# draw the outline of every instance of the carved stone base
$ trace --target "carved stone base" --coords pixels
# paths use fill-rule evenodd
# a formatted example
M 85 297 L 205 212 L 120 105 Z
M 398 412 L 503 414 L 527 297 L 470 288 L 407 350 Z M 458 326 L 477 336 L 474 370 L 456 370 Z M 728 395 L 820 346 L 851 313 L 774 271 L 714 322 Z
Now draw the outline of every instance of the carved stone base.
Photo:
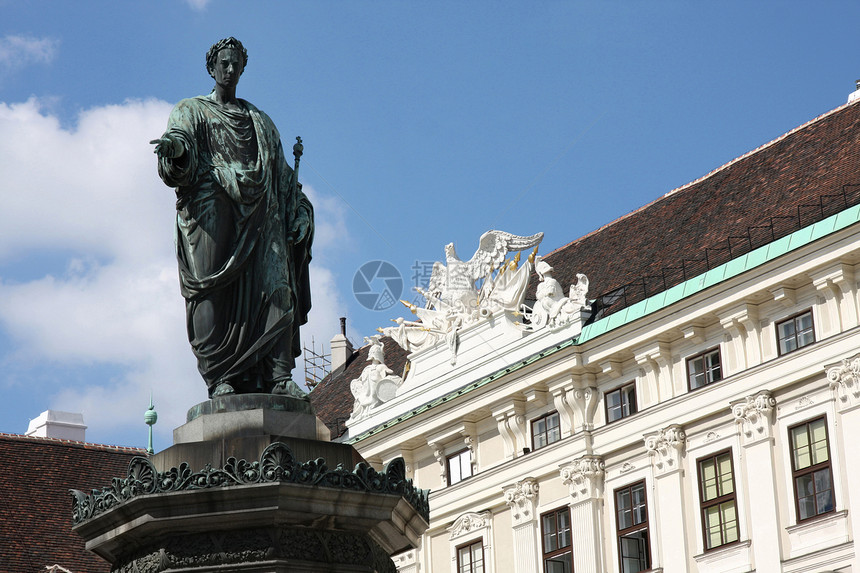
M 341 572 L 396 573 L 396 567 L 391 559 L 375 542 L 357 533 L 280 527 L 241 530 L 240 532 L 195 534 L 166 537 L 114 565 L 112 572 L 119 573 L 200 572 L 217 571 L 316 573 L 322 571 Z
M 307 403 L 284 396 L 222 396 L 191 409 L 188 423 L 174 432 L 175 444 L 150 458 L 134 457 L 125 477 L 117 477 L 103 488 L 89 493 L 73 490 L 73 529 L 86 541 L 86 548 L 111 563 L 114 571 L 123 573 L 196 572 L 319 572 L 396 573 L 396 568 L 389 556 L 416 547 L 429 519 L 428 494 L 407 480 L 403 458 L 392 460 L 381 473 L 368 465 L 352 446 L 316 439 L 317 421 Z

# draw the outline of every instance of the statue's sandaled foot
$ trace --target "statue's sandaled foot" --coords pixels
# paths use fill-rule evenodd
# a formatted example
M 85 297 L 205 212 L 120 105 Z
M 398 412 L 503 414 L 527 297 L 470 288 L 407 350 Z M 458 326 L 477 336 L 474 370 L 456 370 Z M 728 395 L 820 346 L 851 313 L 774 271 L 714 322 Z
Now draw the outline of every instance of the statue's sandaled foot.
M 213 393 L 212 392 L 212 397 L 234 394 L 235 392 L 234 388 L 230 384 L 226 383 L 221 383 L 217 385 Z
M 303 399 L 308 399 L 306 393 L 301 390 L 295 382 L 290 378 L 288 378 L 276 383 L 272 389 L 271 394 L 276 395 L 283 395 Z

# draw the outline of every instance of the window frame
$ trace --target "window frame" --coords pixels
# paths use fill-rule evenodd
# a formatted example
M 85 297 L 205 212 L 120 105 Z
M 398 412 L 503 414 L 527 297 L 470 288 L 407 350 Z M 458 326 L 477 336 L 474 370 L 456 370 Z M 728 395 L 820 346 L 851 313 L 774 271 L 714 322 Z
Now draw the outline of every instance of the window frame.
M 469 571 L 464 572 L 461 561 L 461 551 L 465 549 L 469 550 L 471 556 L 471 550 L 475 545 L 480 546 L 481 552 L 481 568 L 480 573 L 485 573 L 487 570 L 486 562 L 487 564 L 484 548 L 484 541 L 482 537 L 456 546 L 455 550 L 456 558 L 456 573 L 479 573 L 474 570 L 474 562 L 469 563 Z
M 740 518 L 737 497 L 737 482 L 734 473 L 734 459 L 732 449 L 728 448 L 707 455 L 697 459 L 696 464 L 703 546 L 705 552 L 715 550 L 739 543 L 741 539 L 740 530 Z M 705 500 L 704 484 L 702 466 L 704 462 L 714 461 L 715 471 L 718 467 L 717 458 L 728 455 L 730 466 L 730 473 L 732 481 L 732 492 L 728 494 L 718 495 L 712 499 Z M 709 528 L 706 513 L 708 509 L 721 506 L 730 501 L 734 504 L 735 522 L 735 528 L 737 532 L 737 538 L 732 541 L 724 541 L 724 525 L 720 516 L 720 536 L 722 542 L 716 545 L 710 546 Z M 716 482 L 719 486 L 719 478 Z
M 806 522 L 836 512 L 837 506 L 832 461 L 832 454 L 829 442 L 830 436 L 826 413 L 793 425 L 788 428 L 789 438 L 789 451 L 792 487 L 794 495 L 795 514 L 797 519 L 797 523 Z M 820 420 L 822 421 L 825 432 L 825 442 L 827 450 L 827 460 L 816 464 L 812 464 L 799 470 L 796 468 L 795 457 L 795 446 L 793 438 L 793 431 L 802 426 L 807 426 L 807 436 L 809 437 L 809 425 Z M 800 498 L 797 487 L 797 479 L 803 476 L 815 474 L 824 469 L 828 469 L 832 506 L 829 510 L 819 512 L 817 497 L 814 493 L 812 497 L 815 504 L 816 514 L 801 518 L 800 505 Z M 813 487 L 815 482 L 813 476 Z
M 624 572 L 624 555 L 622 539 L 627 538 L 636 533 L 645 532 L 645 568 L 638 571 L 650 571 L 651 565 L 650 528 L 649 524 L 648 505 L 647 484 L 645 478 L 622 487 L 616 488 L 613 492 L 613 497 L 615 516 L 615 525 L 618 556 L 619 571 Z M 618 496 L 625 491 L 629 492 L 630 506 L 626 510 L 631 512 L 631 526 L 622 529 L 620 519 L 621 507 Z M 633 489 L 641 485 L 643 499 L 645 520 L 635 524 L 635 510 L 633 502 Z
M 720 346 L 715 346 L 686 359 L 686 374 L 689 391 L 694 391 L 723 380 L 723 363 L 721 355 L 721 350 Z M 698 359 L 703 359 L 712 354 L 716 354 L 719 361 L 719 378 L 708 380 L 708 373 L 713 371 L 713 368 L 707 369 L 704 362 L 702 373 L 705 378 L 704 383 L 693 388 L 690 366 L 692 362 Z
M 553 410 L 543 415 L 533 419 L 530 423 L 531 435 L 531 441 L 532 451 L 534 451 L 548 446 L 562 440 L 560 417 L 558 410 Z M 535 424 L 543 420 L 545 421 L 554 415 L 557 422 L 557 431 L 558 439 L 551 441 L 549 439 L 549 427 L 547 423 L 546 429 L 543 433 L 546 443 L 539 447 L 536 442 Z
M 445 456 L 446 468 L 446 477 L 447 485 L 451 486 L 473 477 L 474 473 L 471 461 L 471 453 L 469 448 L 464 448 Z M 463 465 L 459 464 L 461 475 L 460 479 L 456 481 L 452 481 L 451 461 L 455 459 L 461 460 L 464 453 L 466 456 L 467 466 L 469 470 L 469 475 L 465 476 L 462 475 Z
M 572 534 L 573 536 L 570 507 L 564 506 L 544 513 L 540 515 L 540 521 L 541 555 L 542 572 L 546 572 L 547 560 L 570 554 L 571 571 L 573 571 L 573 553 Z M 559 525 L 559 517 L 566 512 L 568 526 L 566 530 L 569 543 L 562 547 L 558 547 L 553 550 L 548 552 L 546 546 L 546 537 L 544 525 L 546 518 L 552 516 L 555 528 L 554 534 L 557 541 L 558 540 L 560 531 L 565 531 Z
M 619 421 L 638 413 L 638 399 L 636 389 L 636 381 L 634 380 L 621 385 L 610 391 L 604 393 L 604 406 L 606 423 L 609 424 Z M 610 419 L 609 395 L 619 392 L 619 401 L 621 416 L 614 419 Z M 628 388 L 632 388 L 632 408 L 629 403 L 627 408 L 629 411 L 625 416 L 624 411 L 625 404 L 623 399 L 625 395 L 624 390 Z
M 775 323 L 774 328 L 776 337 L 778 356 L 783 356 L 799 350 L 816 342 L 815 329 L 815 320 L 812 308 L 810 308 L 797 313 Z M 808 314 L 810 316 L 812 339 L 811 341 L 801 346 L 798 340 L 798 332 L 797 325 L 795 321 L 799 318 Z M 782 338 L 780 334 L 780 326 L 789 322 L 795 322 L 794 327 L 794 332 L 793 336 L 795 343 L 795 348 L 791 350 L 782 351 Z

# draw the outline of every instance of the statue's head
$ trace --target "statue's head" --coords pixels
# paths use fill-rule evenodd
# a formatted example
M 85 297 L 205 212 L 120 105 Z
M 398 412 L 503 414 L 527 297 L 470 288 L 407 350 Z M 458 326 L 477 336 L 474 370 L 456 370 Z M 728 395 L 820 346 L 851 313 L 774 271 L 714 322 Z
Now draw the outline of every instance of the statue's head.
M 222 50 L 228 48 L 234 49 L 240 54 L 242 62 L 242 73 L 248 61 L 247 51 L 239 40 L 233 37 L 229 37 L 221 40 L 212 45 L 206 55 L 206 65 L 208 73 L 214 78 L 215 76 L 215 66 L 218 54 Z

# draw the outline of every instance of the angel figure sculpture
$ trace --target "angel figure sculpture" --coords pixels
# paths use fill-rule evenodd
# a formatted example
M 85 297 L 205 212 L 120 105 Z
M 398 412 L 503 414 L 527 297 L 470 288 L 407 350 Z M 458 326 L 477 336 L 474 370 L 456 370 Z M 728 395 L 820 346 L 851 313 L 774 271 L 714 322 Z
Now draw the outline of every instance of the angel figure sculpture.
M 355 399 L 352 413 L 347 425 L 367 417 L 372 409 L 394 398 L 397 389 L 402 382 L 401 377 L 394 375 L 392 370 L 384 364 L 384 345 L 381 340 L 381 335 L 375 335 L 370 337 L 365 337 L 365 342 L 371 344 L 368 354 L 368 360 L 372 363 L 365 367 L 359 378 L 353 380 L 350 384 L 350 389 Z

